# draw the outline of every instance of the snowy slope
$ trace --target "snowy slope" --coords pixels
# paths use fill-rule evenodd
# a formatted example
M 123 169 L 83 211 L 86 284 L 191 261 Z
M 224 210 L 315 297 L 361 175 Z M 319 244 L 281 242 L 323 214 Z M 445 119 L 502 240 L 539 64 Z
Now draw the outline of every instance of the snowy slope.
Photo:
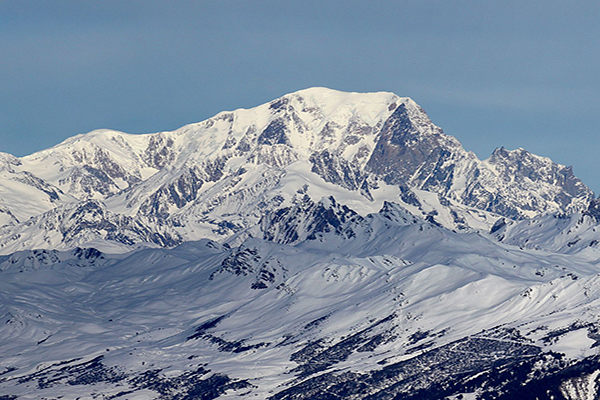
M 63 193 L 59 188 L 23 168 L 22 161 L 8 153 L 0 153 L 0 226 L 15 225 L 26 220 L 31 217 L 65 204 L 73 203 L 77 200 Z
M 148 249 L 116 257 L 88 250 L 89 263 L 81 253 L 47 253 L 35 268 L 21 268 L 33 254 L 21 253 L 0 261 L 0 313 L 6 322 L 0 328 L 3 373 L 0 377 L 1 392 L 21 398 L 59 397 L 170 398 L 257 398 L 292 399 L 324 398 L 328 392 L 343 398 L 388 398 L 419 393 L 422 399 L 464 393 L 485 396 L 505 392 L 522 399 L 513 391 L 547 382 L 544 390 L 581 391 L 580 383 L 600 365 L 595 359 L 600 299 L 598 264 L 568 255 L 517 248 L 497 243 L 475 233 L 455 233 L 413 216 L 397 204 L 387 203 L 379 213 L 346 219 L 339 232 L 327 229 L 292 246 L 251 238 L 232 249 L 212 241 L 189 242 L 174 249 Z M 511 381 L 496 378 L 507 370 L 513 371 Z M 337 208 L 332 200 L 322 199 L 321 207 Z M 569 367 L 579 371 L 578 380 L 569 379 Z M 558 370 L 562 375 L 548 383 Z

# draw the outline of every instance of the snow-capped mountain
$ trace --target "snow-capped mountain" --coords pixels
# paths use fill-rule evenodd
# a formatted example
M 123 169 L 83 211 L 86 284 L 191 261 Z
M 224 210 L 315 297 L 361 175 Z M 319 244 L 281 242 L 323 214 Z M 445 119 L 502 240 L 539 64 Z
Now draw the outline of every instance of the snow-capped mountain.
M 499 149 L 483 162 L 432 123 L 415 101 L 388 93 L 344 93 L 321 87 L 293 93 L 252 109 L 223 112 L 210 119 L 172 131 L 138 136 L 104 129 L 76 136 L 54 147 L 22 158 L 0 153 L 0 347 L 0 399 L 164 399 L 567 399 L 600 399 L 600 203 L 569 168 L 522 150 Z
M 489 229 L 501 215 L 516 220 L 546 213 L 584 211 L 594 196 L 592 192 L 568 168 L 521 150 L 497 149 L 488 160 L 481 161 L 471 152 L 466 152 L 455 138 L 445 135 L 413 100 L 388 93 L 345 93 L 322 88 L 312 88 L 287 95 L 252 109 L 221 113 L 205 121 L 170 132 L 142 135 L 133 135 L 107 130 L 100 130 L 71 138 L 52 148 L 19 159 L 6 155 L 4 163 L 12 181 L 27 182 L 39 191 L 25 204 L 12 197 L 3 196 L 4 227 L 0 235 L 0 253 L 39 248 L 68 249 L 85 244 L 85 239 L 107 241 L 126 250 L 133 243 L 149 242 L 161 246 L 206 238 L 223 241 L 257 225 L 264 215 L 293 205 L 298 192 L 305 192 L 314 202 L 329 194 L 362 215 L 377 211 L 385 201 L 399 202 L 417 215 L 428 215 L 444 226 L 454 229 Z M 90 200 L 98 201 L 98 207 L 115 216 L 110 227 L 81 235 L 76 242 L 54 223 L 55 215 L 75 212 Z M 131 231 L 131 218 L 147 227 L 148 233 L 122 236 L 121 231 Z

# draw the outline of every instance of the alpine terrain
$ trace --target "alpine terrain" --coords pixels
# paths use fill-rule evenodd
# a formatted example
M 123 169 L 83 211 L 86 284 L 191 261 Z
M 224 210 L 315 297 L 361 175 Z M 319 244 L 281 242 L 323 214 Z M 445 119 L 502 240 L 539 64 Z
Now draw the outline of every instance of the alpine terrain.
M 73 137 L 49 149 L 20 158 L 0 152 L 0 399 L 326 399 L 600 399 L 600 202 L 570 168 L 522 150 L 497 149 L 484 161 L 437 127 L 413 100 L 390 93 L 346 93 L 323 88 L 311 88 L 287 95 L 255 108 L 226 112 L 171 132 L 137 135 L 102 129 Z

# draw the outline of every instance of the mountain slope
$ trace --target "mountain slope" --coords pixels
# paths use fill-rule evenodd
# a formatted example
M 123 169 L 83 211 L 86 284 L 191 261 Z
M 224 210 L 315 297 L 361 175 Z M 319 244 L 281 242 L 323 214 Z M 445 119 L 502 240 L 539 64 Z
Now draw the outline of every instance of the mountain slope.
M 74 203 L 75 199 L 61 191 L 61 189 L 22 168 L 22 161 L 10 154 L 0 153 L 0 226 L 12 226 L 24 221 L 31 217 L 65 204 Z
M 187 243 L 173 249 L 148 249 L 117 257 L 95 252 L 48 253 L 34 255 L 39 261 L 23 269 L 32 254 L 22 252 L 0 261 L 0 312 L 6 323 L 0 327 L 3 372 L 0 376 L 1 393 L 22 398 L 34 396 L 73 398 L 101 395 L 116 398 L 185 399 L 193 397 L 298 399 L 327 398 L 332 394 L 342 399 L 395 398 L 435 399 L 450 396 L 525 398 L 551 392 L 555 399 L 575 399 L 582 388 L 597 396 L 595 381 L 600 365 L 594 351 L 598 338 L 598 264 L 567 255 L 521 249 L 494 242 L 476 234 L 455 233 L 413 216 L 399 205 L 389 203 L 380 212 L 366 216 L 350 215 L 334 229 L 323 229 L 293 246 L 250 238 L 234 249 L 208 240 Z M 317 207 L 346 215 L 332 199 L 324 199 Z M 323 213 L 311 213 L 317 222 Z

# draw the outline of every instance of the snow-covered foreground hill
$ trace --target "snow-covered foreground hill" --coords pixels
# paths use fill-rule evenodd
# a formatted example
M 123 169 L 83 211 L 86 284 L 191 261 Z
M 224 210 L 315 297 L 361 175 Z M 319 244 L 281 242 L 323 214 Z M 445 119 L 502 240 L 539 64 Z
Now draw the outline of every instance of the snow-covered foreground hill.
M 45 398 L 194 399 L 199 398 L 346 399 L 439 398 L 462 395 L 466 398 L 555 398 L 577 399 L 597 397 L 598 360 L 596 346 L 600 337 L 600 279 L 598 262 L 573 255 L 512 247 L 475 233 L 455 233 L 412 215 L 396 204 L 388 203 L 378 213 L 341 219 L 333 199 L 322 199 L 326 222 L 315 213 L 311 222 L 322 227 L 293 246 L 250 237 L 234 248 L 208 240 L 185 243 L 174 249 L 147 249 L 117 256 L 79 249 L 70 252 L 40 251 L 16 253 L 0 260 L 0 314 L 4 320 L 0 328 L 0 391 L 7 398 Z
M 413 100 L 388 93 L 358 94 L 315 88 L 293 93 L 252 109 L 221 113 L 211 119 L 170 132 L 134 136 L 105 129 L 73 137 L 52 148 L 22 158 L 0 155 L 0 399 L 318 399 L 600 399 L 600 210 L 600 202 L 569 168 L 522 150 L 498 149 L 483 162 L 436 126 Z

